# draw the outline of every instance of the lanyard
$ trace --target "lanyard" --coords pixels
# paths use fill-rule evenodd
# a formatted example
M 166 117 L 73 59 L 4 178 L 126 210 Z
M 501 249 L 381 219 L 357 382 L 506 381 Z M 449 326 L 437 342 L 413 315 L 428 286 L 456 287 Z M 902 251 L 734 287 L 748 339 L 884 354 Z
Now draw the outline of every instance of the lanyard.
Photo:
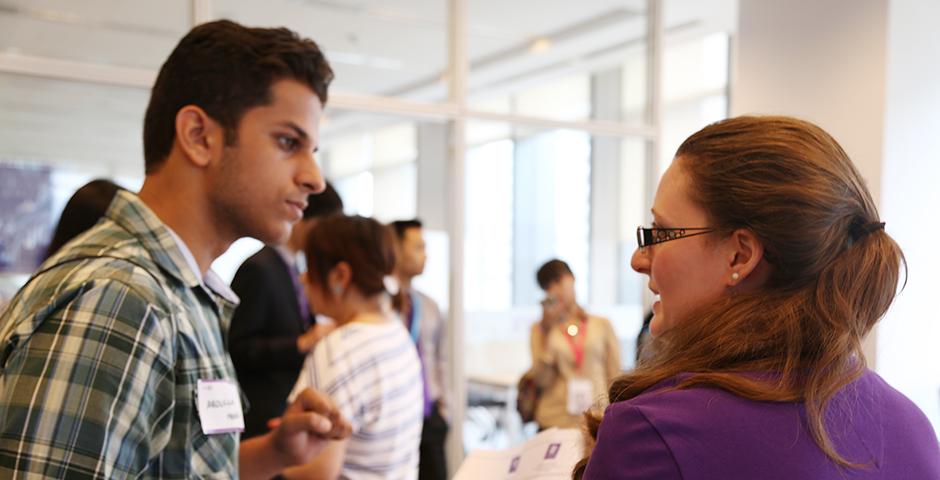
M 419 325 L 421 316 L 419 298 L 412 292 L 407 292 L 410 300 L 409 324 L 410 334 L 416 345 L 418 343 L 419 331 Z
M 564 334 L 568 341 L 574 356 L 576 368 L 580 371 L 584 358 L 584 348 L 586 341 L 586 334 L 587 320 L 585 316 L 581 316 L 581 327 L 577 335 L 580 341 L 576 342 L 574 337 L 566 331 Z

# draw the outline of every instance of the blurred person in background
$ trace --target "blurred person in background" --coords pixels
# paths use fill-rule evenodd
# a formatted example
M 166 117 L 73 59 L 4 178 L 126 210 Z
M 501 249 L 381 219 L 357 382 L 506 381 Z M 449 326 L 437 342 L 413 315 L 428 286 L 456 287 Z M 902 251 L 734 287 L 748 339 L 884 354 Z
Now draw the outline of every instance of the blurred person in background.
M 643 361 L 644 361 L 652 356 L 652 350 L 650 347 L 651 339 L 649 330 L 653 315 L 652 309 L 644 315 L 644 316 L 641 328 L 637 335 L 635 349 L 635 361 L 637 366 Z
M 310 305 L 301 285 L 302 253 L 308 234 L 320 218 L 342 212 L 343 202 L 334 188 L 327 182 L 324 192 L 308 196 L 302 219 L 292 227 L 290 236 L 282 243 L 266 245 L 242 264 L 234 276 L 231 287 L 241 300 L 233 315 L 229 338 L 229 350 L 242 389 L 248 400 L 249 408 L 246 413 L 244 437 L 249 438 L 267 433 L 267 421 L 281 415 L 286 407 L 288 395 L 295 384 L 305 358 L 318 338 L 323 336 L 331 327 L 325 324 L 315 325 L 315 305 Z
M 422 224 L 418 219 L 393 221 L 390 225 L 395 233 L 397 258 L 394 274 L 399 289 L 393 300 L 393 305 L 409 332 L 422 362 L 424 406 L 424 422 L 420 447 L 419 480 L 443 480 L 447 478 L 445 443 L 448 431 L 447 370 L 445 345 L 446 339 L 446 322 L 436 302 L 431 298 L 413 287 L 413 280 L 424 272 L 427 256 Z
M 69 241 L 88 230 L 98 222 L 104 215 L 118 191 L 124 189 L 108 179 L 95 179 L 80 187 L 70 198 L 64 208 L 56 226 L 45 257 L 47 259 L 55 254 Z
M 596 406 L 604 406 L 607 400 L 607 388 L 611 380 L 621 373 L 621 365 L 619 341 L 611 324 L 606 318 L 588 314 L 577 303 L 574 286 L 575 278 L 569 266 L 561 260 L 553 259 L 541 266 L 536 275 L 537 282 L 546 295 L 542 303 L 543 314 L 539 322 L 533 324 L 530 334 L 530 341 L 532 364 L 531 375 L 541 392 L 536 404 L 535 419 L 541 430 L 553 427 L 566 428 L 579 428 L 584 411 Z
M 104 215 L 117 192 L 123 188 L 108 179 L 95 179 L 80 187 L 70 198 L 63 209 L 43 258 L 43 261 L 47 260 L 57 252 L 67 243 L 96 224 Z M 0 294 L 0 313 L 2 313 L 10 299 Z
M 312 229 L 306 248 L 307 271 L 303 278 L 308 296 L 320 313 L 334 320 L 336 328 L 318 341 L 307 357 L 291 398 L 308 387 L 327 393 L 353 428 L 349 439 L 333 442 L 307 465 L 285 470 L 283 476 L 290 479 L 380 478 L 397 479 L 417 479 L 423 413 L 422 378 L 421 363 L 409 333 L 388 306 L 385 278 L 395 267 L 395 249 L 393 235 L 387 227 L 372 219 L 361 217 L 332 216 L 323 219 Z

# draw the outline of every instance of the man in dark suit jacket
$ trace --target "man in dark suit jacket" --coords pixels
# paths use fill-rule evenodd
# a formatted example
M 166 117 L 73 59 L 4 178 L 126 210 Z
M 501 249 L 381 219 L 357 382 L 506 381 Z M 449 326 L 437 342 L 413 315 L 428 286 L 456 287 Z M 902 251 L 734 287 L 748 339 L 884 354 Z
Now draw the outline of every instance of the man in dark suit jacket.
M 302 251 L 308 233 L 319 217 L 342 212 L 342 199 L 328 182 L 325 192 L 309 196 L 303 219 L 295 225 L 286 244 L 266 246 L 243 263 L 234 276 L 231 287 L 241 300 L 233 316 L 229 337 L 229 349 L 240 384 L 247 398 L 249 407 L 245 417 L 244 439 L 268 432 L 267 421 L 282 415 L 289 394 L 295 384 L 307 353 L 311 350 L 317 338 L 324 333 L 320 327 L 314 328 L 315 318 L 301 287 L 298 269 L 297 253 Z

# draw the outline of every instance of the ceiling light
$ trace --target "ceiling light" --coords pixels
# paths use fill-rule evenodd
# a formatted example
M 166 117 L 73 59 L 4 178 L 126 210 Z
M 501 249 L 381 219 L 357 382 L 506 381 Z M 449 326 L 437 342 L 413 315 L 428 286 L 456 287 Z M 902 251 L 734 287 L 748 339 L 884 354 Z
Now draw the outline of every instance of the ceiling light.
M 540 54 L 545 52 L 550 49 L 552 45 L 552 40 L 546 37 L 539 37 L 533 41 L 529 47 L 529 52 L 533 54 Z

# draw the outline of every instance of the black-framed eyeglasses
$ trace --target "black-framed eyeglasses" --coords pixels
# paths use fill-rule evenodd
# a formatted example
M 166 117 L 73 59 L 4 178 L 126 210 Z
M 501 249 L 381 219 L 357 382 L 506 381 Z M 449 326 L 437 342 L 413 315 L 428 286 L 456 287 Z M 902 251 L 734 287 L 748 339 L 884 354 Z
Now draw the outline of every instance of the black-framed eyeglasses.
M 704 227 L 686 228 L 646 228 L 641 226 L 637 228 L 637 238 L 638 246 L 642 248 L 661 243 L 674 240 L 714 232 L 713 228 Z

